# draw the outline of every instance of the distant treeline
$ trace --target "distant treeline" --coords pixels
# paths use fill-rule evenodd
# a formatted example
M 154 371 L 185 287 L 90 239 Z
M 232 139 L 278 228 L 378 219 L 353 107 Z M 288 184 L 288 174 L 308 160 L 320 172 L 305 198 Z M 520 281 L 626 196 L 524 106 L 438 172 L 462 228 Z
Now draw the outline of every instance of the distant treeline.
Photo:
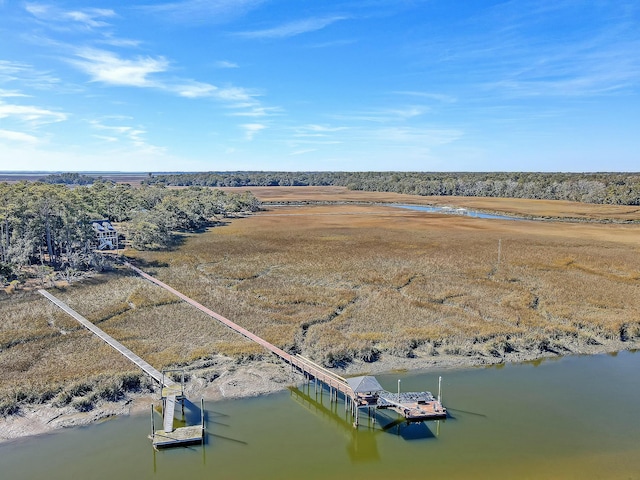
M 183 189 L 169 189 L 161 185 L 135 187 L 125 184 L 97 181 L 89 186 L 77 186 L 70 188 L 64 185 L 22 181 L 17 183 L 0 183 L 0 284 L 19 277 L 26 267 L 38 267 L 39 271 L 81 270 L 99 266 L 102 257 L 95 254 L 95 233 L 92 228 L 92 221 L 106 219 L 118 223 L 118 230 L 125 235 L 128 245 L 137 249 L 160 249 L 169 247 L 175 239 L 174 232 L 198 230 L 233 212 L 254 211 L 259 209 L 259 201 L 249 192 L 238 194 L 208 188 L 194 187 Z
M 144 180 L 148 184 L 156 184 L 189 186 L 193 185 L 217 187 L 282 186 L 343 186 L 353 190 L 389 192 L 427 196 L 466 196 L 566 200 L 586 203 L 628 205 L 640 205 L 640 173 L 503 173 L 499 172 L 479 173 L 460 172 L 456 173 L 402 172 L 210 172 L 155 175 Z
M 54 184 L 77 185 L 88 185 L 92 184 L 97 181 L 102 180 L 102 177 L 96 177 L 75 172 L 67 172 L 65 173 L 55 174 L 51 174 L 41 178 L 38 180 L 44 183 Z

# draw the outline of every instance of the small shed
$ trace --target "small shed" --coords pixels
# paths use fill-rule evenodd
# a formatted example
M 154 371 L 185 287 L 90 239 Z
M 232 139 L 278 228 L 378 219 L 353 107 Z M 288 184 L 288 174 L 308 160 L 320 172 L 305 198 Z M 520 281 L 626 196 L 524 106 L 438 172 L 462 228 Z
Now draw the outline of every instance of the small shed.
M 118 233 L 109 220 L 104 219 L 102 220 L 94 220 L 91 224 L 94 231 L 98 250 L 111 249 L 118 249 Z

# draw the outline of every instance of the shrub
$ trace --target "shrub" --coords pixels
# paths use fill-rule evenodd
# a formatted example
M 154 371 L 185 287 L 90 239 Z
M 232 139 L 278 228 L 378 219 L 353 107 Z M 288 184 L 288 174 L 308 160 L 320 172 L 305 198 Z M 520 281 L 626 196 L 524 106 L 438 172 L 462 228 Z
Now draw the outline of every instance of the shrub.
M 124 397 L 124 393 L 121 388 L 121 383 L 115 381 L 111 381 L 98 387 L 96 390 L 96 396 L 104 400 L 110 401 L 114 402 L 119 400 Z
M 352 353 L 345 349 L 340 349 L 338 350 L 331 350 L 326 352 L 323 356 L 321 360 L 321 364 L 326 367 L 331 368 L 344 368 L 348 364 L 352 362 L 353 358 Z
M 94 403 L 96 399 L 95 395 L 91 395 L 77 399 L 72 404 L 73 407 L 80 412 L 87 412 L 93 410 L 94 406 Z
M 122 388 L 126 392 L 136 392 L 140 390 L 142 386 L 142 383 L 140 374 L 132 373 L 126 373 L 121 375 L 120 380 Z
M 93 390 L 93 384 L 85 381 L 74 382 L 68 389 L 69 394 L 73 397 L 78 397 L 83 395 Z
M 8 398 L 3 398 L 5 399 L 0 399 L 0 417 L 6 417 L 15 414 L 19 412 L 20 408 L 19 402 L 17 400 Z

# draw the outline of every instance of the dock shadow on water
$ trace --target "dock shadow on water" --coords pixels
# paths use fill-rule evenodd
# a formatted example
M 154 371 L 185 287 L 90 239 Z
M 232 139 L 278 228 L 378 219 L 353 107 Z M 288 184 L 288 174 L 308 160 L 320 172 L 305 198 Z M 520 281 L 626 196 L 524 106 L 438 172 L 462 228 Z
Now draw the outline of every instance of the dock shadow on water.
M 345 407 L 343 398 L 332 402 L 330 392 L 325 388 L 316 389 L 309 384 L 289 387 L 291 399 L 325 424 L 330 425 L 337 438 L 341 435 L 347 439 L 346 451 L 351 462 L 375 462 L 381 460 L 378 438 L 382 435 L 392 435 L 407 441 L 415 441 L 436 440 L 440 429 L 445 420 L 423 421 L 408 421 L 404 418 L 389 411 L 380 410 L 374 407 L 361 408 L 359 424 L 355 425 L 351 414 Z
M 447 371 L 443 383 L 443 397 L 450 416 L 445 420 L 408 424 L 391 410 L 360 410 L 358 429 L 342 398 L 331 402 L 329 392 L 308 385 L 256 398 L 225 400 L 205 403 L 207 436 L 206 444 L 154 452 L 148 438 L 149 413 L 8 443 L 0 443 L 0 472 L 1 478 L 63 480 L 71 478 L 168 480 L 177 478 L 290 479 L 304 476 L 305 480 L 366 478 L 370 480 L 434 477 L 452 479 L 481 478 L 503 479 L 520 478 L 542 479 L 553 478 L 637 478 L 640 467 L 640 403 L 640 383 L 635 380 L 640 369 L 640 355 L 621 351 L 617 356 L 603 355 L 585 357 L 573 356 L 535 366 L 530 364 L 508 365 L 499 370 L 494 368 Z M 419 390 L 434 383 L 434 373 L 402 375 L 402 385 L 408 390 Z M 199 416 L 197 401 L 193 405 L 185 404 L 186 422 Z M 382 384 L 396 385 L 398 373 L 378 376 Z

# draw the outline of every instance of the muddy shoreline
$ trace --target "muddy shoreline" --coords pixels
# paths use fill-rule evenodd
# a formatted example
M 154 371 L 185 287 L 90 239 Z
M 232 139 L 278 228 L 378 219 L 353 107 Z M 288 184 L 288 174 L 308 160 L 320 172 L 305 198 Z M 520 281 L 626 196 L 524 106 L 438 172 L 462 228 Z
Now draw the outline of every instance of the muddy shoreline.
M 284 390 L 289 386 L 300 384 L 303 377 L 291 372 L 289 367 L 275 357 L 266 355 L 263 359 L 239 363 L 232 359 L 222 356 L 186 367 L 188 380 L 185 387 L 186 396 L 193 401 L 202 398 L 209 401 L 260 396 Z M 158 388 L 153 392 L 129 393 L 119 402 L 100 401 L 90 412 L 80 412 L 70 406 L 60 408 L 47 404 L 23 406 L 17 414 L 0 419 L 0 443 L 17 440 L 22 438 L 50 433 L 63 429 L 93 424 L 113 418 L 138 414 L 148 411 L 150 405 L 160 404 Z M 375 362 L 354 361 L 341 369 L 332 369 L 338 374 L 348 376 L 367 374 L 412 373 L 474 368 L 506 363 L 518 363 L 560 357 L 556 352 L 513 352 L 500 357 L 439 355 L 435 356 L 420 355 L 419 349 L 415 358 L 405 358 L 384 354 Z M 572 350 L 564 355 L 596 355 L 640 348 L 640 342 L 625 342 L 613 340 L 601 345 L 574 345 Z

